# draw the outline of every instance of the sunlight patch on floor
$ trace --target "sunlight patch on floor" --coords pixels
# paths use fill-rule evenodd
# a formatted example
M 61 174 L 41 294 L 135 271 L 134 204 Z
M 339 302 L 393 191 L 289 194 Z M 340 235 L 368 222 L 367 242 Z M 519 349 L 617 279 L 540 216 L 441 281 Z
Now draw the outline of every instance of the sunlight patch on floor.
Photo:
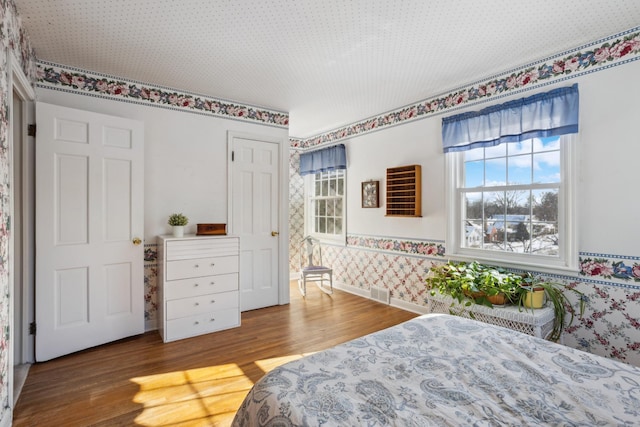
M 293 355 L 278 357 L 257 361 L 254 362 L 258 367 L 262 369 L 265 373 L 270 371 L 277 367 L 282 365 L 285 363 L 299 359 L 302 357 L 315 353 L 316 352 L 308 353 L 297 355 Z
M 134 402 L 143 406 L 143 410 L 135 420 L 137 425 L 150 427 L 175 426 L 229 426 L 237 410 L 253 384 L 251 380 L 237 364 L 221 365 L 133 378 L 130 379 L 140 387 L 133 399 Z M 287 362 L 299 359 L 306 354 L 300 354 L 272 358 L 253 362 L 264 374 Z

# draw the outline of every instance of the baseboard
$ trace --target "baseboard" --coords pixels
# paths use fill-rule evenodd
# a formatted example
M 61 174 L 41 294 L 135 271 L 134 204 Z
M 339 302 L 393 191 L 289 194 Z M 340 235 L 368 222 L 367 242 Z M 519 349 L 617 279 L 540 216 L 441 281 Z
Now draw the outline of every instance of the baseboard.
M 145 323 L 145 332 L 148 332 L 153 331 L 158 329 L 157 320 L 153 319 L 155 320 L 146 320 Z
M 11 427 L 12 423 L 13 408 L 5 408 L 5 410 L 0 420 L 0 427 Z
M 15 365 L 13 368 L 13 404 L 15 408 L 15 406 L 25 384 L 31 364 L 26 362 L 25 364 Z
M 390 305 L 394 307 L 398 308 L 418 314 L 426 314 L 429 312 L 427 306 L 420 305 L 391 297 L 391 301 Z
M 349 293 L 365 298 L 370 299 L 370 292 L 368 289 L 364 289 L 358 288 L 351 286 L 347 286 L 341 283 L 337 282 L 334 281 L 333 286 L 336 289 Z
M 420 305 L 395 298 L 391 298 L 390 305 L 393 307 L 412 312 L 418 314 L 424 314 L 428 313 L 428 307 Z M 334 282 L 334 288 L 349 293 L 378 302 L 370 297 L 370 291 L 366 289 L 357 288 L 352 286 L 348 286 L 338 282 Z
M 391 297 L 389 305 L 393 307 L 419 314 L 427 314 L 429 309 L 425 306 Z M 371 298 L 370 289 L 364 289 L 346 285 L 340 282 L 334 281 L 333 286 L 336 289 L 349 293 L 378 302 L 381 302 Z M 296 280 L 300 277 L 299 272 L 290 272 L 290 280 Z

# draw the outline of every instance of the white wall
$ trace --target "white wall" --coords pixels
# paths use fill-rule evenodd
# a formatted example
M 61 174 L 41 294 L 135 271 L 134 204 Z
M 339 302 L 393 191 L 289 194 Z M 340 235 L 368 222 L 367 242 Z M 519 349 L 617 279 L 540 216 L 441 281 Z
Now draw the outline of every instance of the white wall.
M 186 233 L 195 233 L 197 223 L 228 223 L 227 216 L 227 131 L 233 131 L 278 138 L 288 142 L 288 130 L 269 126 L 137 104 L 68 93 L 39 87 L 36 92 L 38 101 L 138 120 L 144 122 L 145 136 L 145 242 L 155 243 L 155 236 L 171 232 L 166 220 L 171 213 L 181 212 L 189 217 L 189 224 L 186 228 Z
M 381 236 L 416 238 L 444 238 L 444 234 L 440 235 L 440 231 L 445 227 L 444 206 L 444 164 L 439 146 L 440 136 L 440 126 L 438 120 L 426 119 L 387 129 L 351 139 L 346 142 L 348 163 L 347 188 L 347 234 L 373 234 Z M 421 164 L 422 182 L 422 218 L 385 217 L 386 179 L 386 168 Z M 380 180 L 380 208 L 361 209 L 361 183 L 368 180 Z
M 640 196 L 640 140 L 639 136 L 640 122 L 640 60 L 629 64 L 589 75 L 579 80 L 580 100 L 580 127 L 579 148 L 580 152 L 579 215 L 579 249 L 583 251 L 640 256 Z

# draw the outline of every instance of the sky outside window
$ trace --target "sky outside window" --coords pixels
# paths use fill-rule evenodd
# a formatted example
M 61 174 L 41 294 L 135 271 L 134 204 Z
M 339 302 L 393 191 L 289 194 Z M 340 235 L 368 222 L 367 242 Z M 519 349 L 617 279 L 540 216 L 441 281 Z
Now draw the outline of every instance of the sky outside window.
M 548 138 L 537 138 L 517 143 L 507 143 L 494 147 L 472 150 L 465 152 L 465 187 L 470 188 L 482 186 L 523 185 L 534 183 L 560 183 L 560 156 L 559 137 L 550 137 Z

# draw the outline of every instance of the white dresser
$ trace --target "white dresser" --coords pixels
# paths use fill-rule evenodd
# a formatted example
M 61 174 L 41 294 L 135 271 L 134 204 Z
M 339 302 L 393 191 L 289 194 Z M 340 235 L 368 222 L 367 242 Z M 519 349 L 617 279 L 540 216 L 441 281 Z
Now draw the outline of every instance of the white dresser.
M 188 235 L 178 238 L 168 235 L 158 237 L 159 284 L 158 295 L 159 330 L 164 342 L 172 341 L 234 327 L 240 326 L 239 290 L 239 238 L 234 236 L 202 236 Z

